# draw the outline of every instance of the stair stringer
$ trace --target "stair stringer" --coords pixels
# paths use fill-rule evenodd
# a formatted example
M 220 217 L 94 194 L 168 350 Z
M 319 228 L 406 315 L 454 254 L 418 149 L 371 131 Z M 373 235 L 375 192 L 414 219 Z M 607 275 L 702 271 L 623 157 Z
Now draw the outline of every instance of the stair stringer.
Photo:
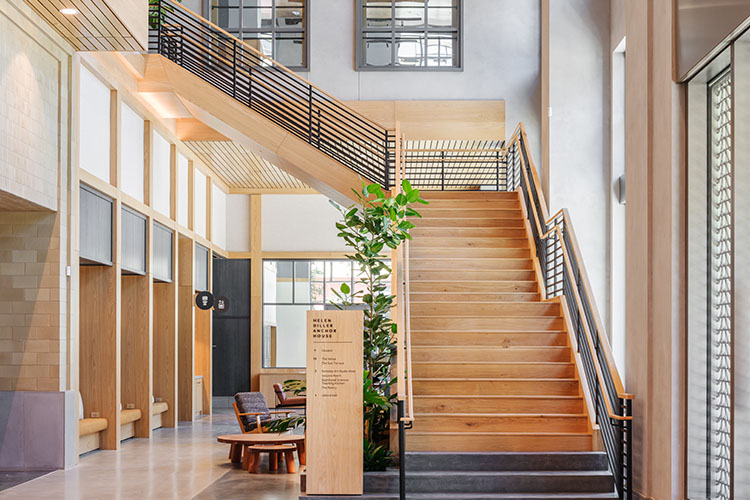
M 177 95 L 185 106 L 195 117 L 228 138 L 237 142 L 298 179 L 317 191 L 338 202 L 347 205 L 352 201 L 352 189 L 361 190 L 362 177 L 353 171 L 263 116 L 187 70 L 158 54 L 144 54 L 144 78 L 138 82 L 139 94 L 152 93 L 161 94 L 172 92 Z

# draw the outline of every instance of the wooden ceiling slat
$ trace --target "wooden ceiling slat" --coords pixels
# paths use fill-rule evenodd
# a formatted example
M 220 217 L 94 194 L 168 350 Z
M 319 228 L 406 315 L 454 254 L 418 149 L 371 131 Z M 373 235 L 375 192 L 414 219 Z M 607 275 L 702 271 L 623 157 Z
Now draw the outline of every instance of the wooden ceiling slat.
M 57 18 L 60 13 L 55 14 L 45 3 L 39 0 L 26 0 L 29 5 L 51 26 L 72 45 L 75 50 L 88 50 L 82 45 L 82 41 L 70 31 L 70 27 L 60 24 Z
M 101 34 L 96 38 L 103 38 L 107 40 L 116 41 L 117 43 L 113 49 L 120 51 L 125 50 L 125 45 L 119 41 L 122 37 L 117 35 L 117 29 L 108 19 L 107 14 L 101 11 L 99 4 L 88 2 L 84 0 L 65 0 L 72 2 L 75 7 L 82 13 L 90 24 L 92 28 Z M 107 9 L 110 16 L 116 18 L 112 12 Z M 120 28 L 124 30 L 124 26 L 120 25 Z
M 63 25 L 69 26 L 68 30 L 76 34 L 76 37 L 91 50 L 108 50 L 96 37 L 96 33 L 91 31 L 87 24 L 89 22 L 79 10 L 79 14 L 73 15 L 66 15 L 59 12 L 59 10 L 70 5 L 59 0 L 46 0 L 45 6 L 55 17 L 57 22 Z

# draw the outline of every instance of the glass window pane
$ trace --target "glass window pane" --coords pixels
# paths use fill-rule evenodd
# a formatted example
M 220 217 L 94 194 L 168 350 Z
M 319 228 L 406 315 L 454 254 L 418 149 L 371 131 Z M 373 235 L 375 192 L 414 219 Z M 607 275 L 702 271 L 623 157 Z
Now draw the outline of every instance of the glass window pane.
M 221 27 L 227 30 L 239 30 L 239 0 L 212 0 L 211 9 L 211 21 Z
M 403 66 L 425 66 L 424 41 L 424 33 L 398 33 L 396 39 L 396 64 Z
M 276 26 L 280 28 L 298 29 L 302 29 L 304 25 L 304 9 L 300 6 L 286 8 L 282 8 L 277 5 L 276 12 Z M 288 3 L 295 3 L 293 2 L 285 2 Z
M 433 7 L 433 3 L 431 0 L 428 15 L 428 27 L 456 27 L 457 19 L 457 7 Z M 444 2 L 449 4 L 454 2 Z
M 272 25 L 272 9 L 269 7 L 248 7 L 245 5 L 243 12 L 243 29 L 257 30 L 258 29 L 270 29 Z
M 456 49 L 457 45 L 456 40 L 456 35 L 447 33 L 443 34 L 437 34 L 433 33 L 428 36 L 427 43 L 427 66 L 433 67 L 440 66 L 455 66 L 457 59 Z
M 331 281 L 341 281 L 348 282 L 351 278 L 351 261 L 331 261 L 327 263 L 326 271 L 327 270 L 326 280 Z
M 264 268 L 264 297 L 263 299 L 265 303 L 292 303 L 292 261 L 270 261 L 265 263 Z
M 367 33 L 363 41 L 364 51 L 364 64 L 370 66 L 387 66 L 392 64 L 391 49 L 391 33 Z
M 243 38 L 248 44 L 268 57 L 273 57 L 272 44 L 272 37 L 271 33 L 244 33 Z
M 297 368 L 306 366 L 306 315 L 311 306 L 303 305 L 265 305 L 263 312 L 263 367 L 268 368 Z
M 295 269 L 295 303 L 310 303 L 310 261 L 299 261 L 294 263 Z
M 393 14 L 391 1 L 373 0 L 363 0 L 363 14 L 364 22 L 362 23 L 363 27 L 374 28 L 392 27 L 392 16 Z
M 300 67 L 305 66 L 303 33 L 284 33 L 276 32 L 275 52 L 274 59 L 285 66 L 294 67 Z
M 395 11 L 395 25 L 397 28 L 410 27 L 420 27 L 424 26 L 424 19 L 425 13 L 424 6 L 424 2 L 412 1 L 408 2 L 398 2 Z

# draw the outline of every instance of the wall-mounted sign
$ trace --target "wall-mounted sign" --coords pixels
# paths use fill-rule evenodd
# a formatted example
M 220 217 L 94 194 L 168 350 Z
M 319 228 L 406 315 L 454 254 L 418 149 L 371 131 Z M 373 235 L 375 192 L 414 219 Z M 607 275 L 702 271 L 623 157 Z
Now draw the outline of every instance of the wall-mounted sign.
M 361 495 L 363 490 L 363 406 L 362 402 L 363 384 L 363 311 L 307 311 L 307 440 L 306 493 L 312 495 Z
M 206 291 L 202 291 L 197 294 L 195 299 L 196 305 L 199 309 L 204 310 L 208 310 L 212 308 L 214 304 L 214 298 L 211 292 Z
M 226 312 L 229 308 L 229 301 L 227 297 L 223 296 L 220 296 L 215 299 L 214 308 L 214 310 L 222 312 Z

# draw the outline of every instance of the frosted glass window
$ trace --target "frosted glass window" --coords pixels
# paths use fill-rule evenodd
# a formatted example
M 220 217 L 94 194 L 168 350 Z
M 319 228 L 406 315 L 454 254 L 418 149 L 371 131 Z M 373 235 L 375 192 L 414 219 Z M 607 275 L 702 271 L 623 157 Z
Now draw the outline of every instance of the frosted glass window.
M 167 216 L 171 216 L 170 211 L 170 164 L 171 150 L 170 143 L 157 132 L 154 131 L 153 136 L 153 194 L 152 207 L 159 212 Z
M 144 119 L 124 102 L 121 105 L 121 116 L 120 145 L 119 150 L 122 188 L 123 192 L 140 201 L 144 202 Z
M 79 156 L 81 168 L 106 182 L 110 183 L 110 111 L 111 93 L 110 89 L 83 66 L 80 66 L 80 149 Z
M 211 225 L 212 241 L 222 249 L 226 249 L 227 224 L 226 220 L 227 204 L 227 195 L 217 185 L 212 184 L 212 220 Z
M 178 152 L 177 157 L 177 222 L 187 229 L 189 222 L 189 164 L 188 159 Z
M 199 170 L 195 168 L 194 173 L 194 226 L 193 230 L 200 236 L 205 238 L 206 236 L 207 223 L 206 196 L 207 193 L 206 188 L 207 177 Z

